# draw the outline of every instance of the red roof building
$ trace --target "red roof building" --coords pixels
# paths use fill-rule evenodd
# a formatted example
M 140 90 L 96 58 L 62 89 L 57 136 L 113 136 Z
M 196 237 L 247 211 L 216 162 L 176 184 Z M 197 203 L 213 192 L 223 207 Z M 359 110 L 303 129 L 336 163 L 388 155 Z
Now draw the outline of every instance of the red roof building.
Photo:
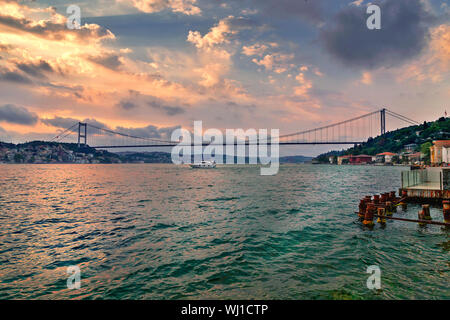
M 352 164 L 367 164 L 372 162 L 372 156 L 368 155 L 354 155 L 349 158 L 349 163 Z

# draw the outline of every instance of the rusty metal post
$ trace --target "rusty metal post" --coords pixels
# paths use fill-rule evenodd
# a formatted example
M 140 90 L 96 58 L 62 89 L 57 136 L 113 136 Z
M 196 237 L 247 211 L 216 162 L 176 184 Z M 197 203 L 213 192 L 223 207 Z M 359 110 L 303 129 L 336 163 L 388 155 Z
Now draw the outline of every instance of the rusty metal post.
M 450 223 L 450 200 L 444 200 L 443 203 L 443 212 L 444 220 L 446 223 Z
M 428 221 L 432 220 L 430 214 L 430 210 L 429 205 L 424 204 L 423 206 L 422 204 L 422 210 L 418 212 L 418 219 L 424 221 Z M 426 226 L 428 224 L 419 222 L 419 225 L 422 227 Z
M 374 217 L 374 213 L 376 212 L 376 208 L 375 208 L 374 204 L 370 203 L 367 206 L 366 211 L 363 222 L 364 225 L 368 226 L 372 226 L 374 225 L 373 221 Z
M 393 209 L 394 207 L 391 201 L 387 201 L 386 203 L 386 207 L 385 212 L 387 216 L 392 216 L 393 212 Z
M 373 203 L 375 204 L 379 204 L 380 200 L 380 195 L 374 195 L 373 198 Z
M 425 220 L 432 220 L 430 213 L 430 205 L 428 204 L 424 204 L 423 206 L 422 204 L 423 218 Z
M 385 219 L 386 212 L 384 208 L 378 208 L 377 210 L 378 218 L 377 222 L 381 224 L 385 224 L 386 222 L 386 217 Z
M 392 202 L 396 200 L 396 192 L 395 191 L 391 191 L 390 194 L 390 199 Z
M 365 213 L 366 211 L 367 203 L 367 199 L 365 198 L 360 200 L 358 215 L 360 218 L 364 218 Z

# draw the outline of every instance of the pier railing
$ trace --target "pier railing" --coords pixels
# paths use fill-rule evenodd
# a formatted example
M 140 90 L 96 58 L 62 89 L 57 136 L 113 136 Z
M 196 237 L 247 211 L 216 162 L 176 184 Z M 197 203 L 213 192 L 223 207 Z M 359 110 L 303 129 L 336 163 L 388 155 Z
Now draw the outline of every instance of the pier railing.
M 443 186 L 443 172 L 442 168 L 428 168 L 424 170 L 419 170 L 403 171 L 401 176 L 402 180 L 402 188 L 408 188 L 418 186 L 427 189 L 441 190 L 445 189 Z
M 427 174 L 426 170 L 413 170 L 409 171 L 403 171 L 402 174 L 402 188 L 406 188 L 420 185 L 424 184 L 427 180 Z

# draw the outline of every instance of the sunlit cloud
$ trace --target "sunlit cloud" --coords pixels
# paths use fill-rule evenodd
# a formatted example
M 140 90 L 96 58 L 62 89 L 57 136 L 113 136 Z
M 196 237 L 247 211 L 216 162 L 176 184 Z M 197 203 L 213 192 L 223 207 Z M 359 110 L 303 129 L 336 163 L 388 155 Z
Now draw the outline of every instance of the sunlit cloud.
M 433 90 L 433 104 L 442 105 L 449 99 L 450 51 L 450 27 L 445 15 L 447 7 L 435 4 L 432 11 L 420 1 L 412 0 L 407 13 L 418 17 L 418 21 L 408 21 L 402 31 L 388 32 L 399 17 L 389 13 L 396 8 L 405 8 L 409 1 L 401 0 L 387 7 L 386 30 L 376 36 L 365 29 L 365 1 L 346 1 L 344 6 L 334 3 L 325 6 L 323 1 L 266 0 L 262 1 L 247 0 L 244 7 L 238 2 L 217 3 L 200 0 L 79 0 L 83 15 L 81 29 L 67 29 L 66 4 L 37 0 L 28 2 L 4 1 L 0 2 L 0 106 L 6 106 L 0 125 L 7 134 L 30 138 L 32 133 L 41 138 L 63 128 L 73 121 L 93 120 L 113 128 L 131 129 L 189 127 L 193 120 L 202 119 L 206 125 L 222 128 L 243 127 L 274 127 L 286 133 L 302 128 L 306 129 L 318 122 L 327 123 L 345 119 L 350 113 L 361 114 L 385 104 L 395 104 L 396 111 L 416 112 L 425 117 L 433 117 L 439 112 L 436 107 L 427 113 L 420 106 L 429 102 L 425 93 Z M 137 18 L 144 23 L 158 21 L 158 30 L 149 30 L 148 35 L 136 22 Z M 22 116 L 31 115 L 31 121 L 16 120 L 13 110 Z M 413 108 L 409 98 L 419 90 L 425 92 L 423 96 L 415 96 Z M 411 34 L 410 43 L 405 34 Z

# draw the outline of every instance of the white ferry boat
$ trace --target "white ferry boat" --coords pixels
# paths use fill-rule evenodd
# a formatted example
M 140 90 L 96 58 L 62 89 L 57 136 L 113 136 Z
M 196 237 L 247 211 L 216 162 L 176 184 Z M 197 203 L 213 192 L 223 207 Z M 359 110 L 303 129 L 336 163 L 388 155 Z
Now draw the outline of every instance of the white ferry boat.
M 191 168 L 198 168 L 207 169 L 211 169 L 216 167 L 216 162 L 214 161 L 202 161 L 199 163 L 190 164 Z

